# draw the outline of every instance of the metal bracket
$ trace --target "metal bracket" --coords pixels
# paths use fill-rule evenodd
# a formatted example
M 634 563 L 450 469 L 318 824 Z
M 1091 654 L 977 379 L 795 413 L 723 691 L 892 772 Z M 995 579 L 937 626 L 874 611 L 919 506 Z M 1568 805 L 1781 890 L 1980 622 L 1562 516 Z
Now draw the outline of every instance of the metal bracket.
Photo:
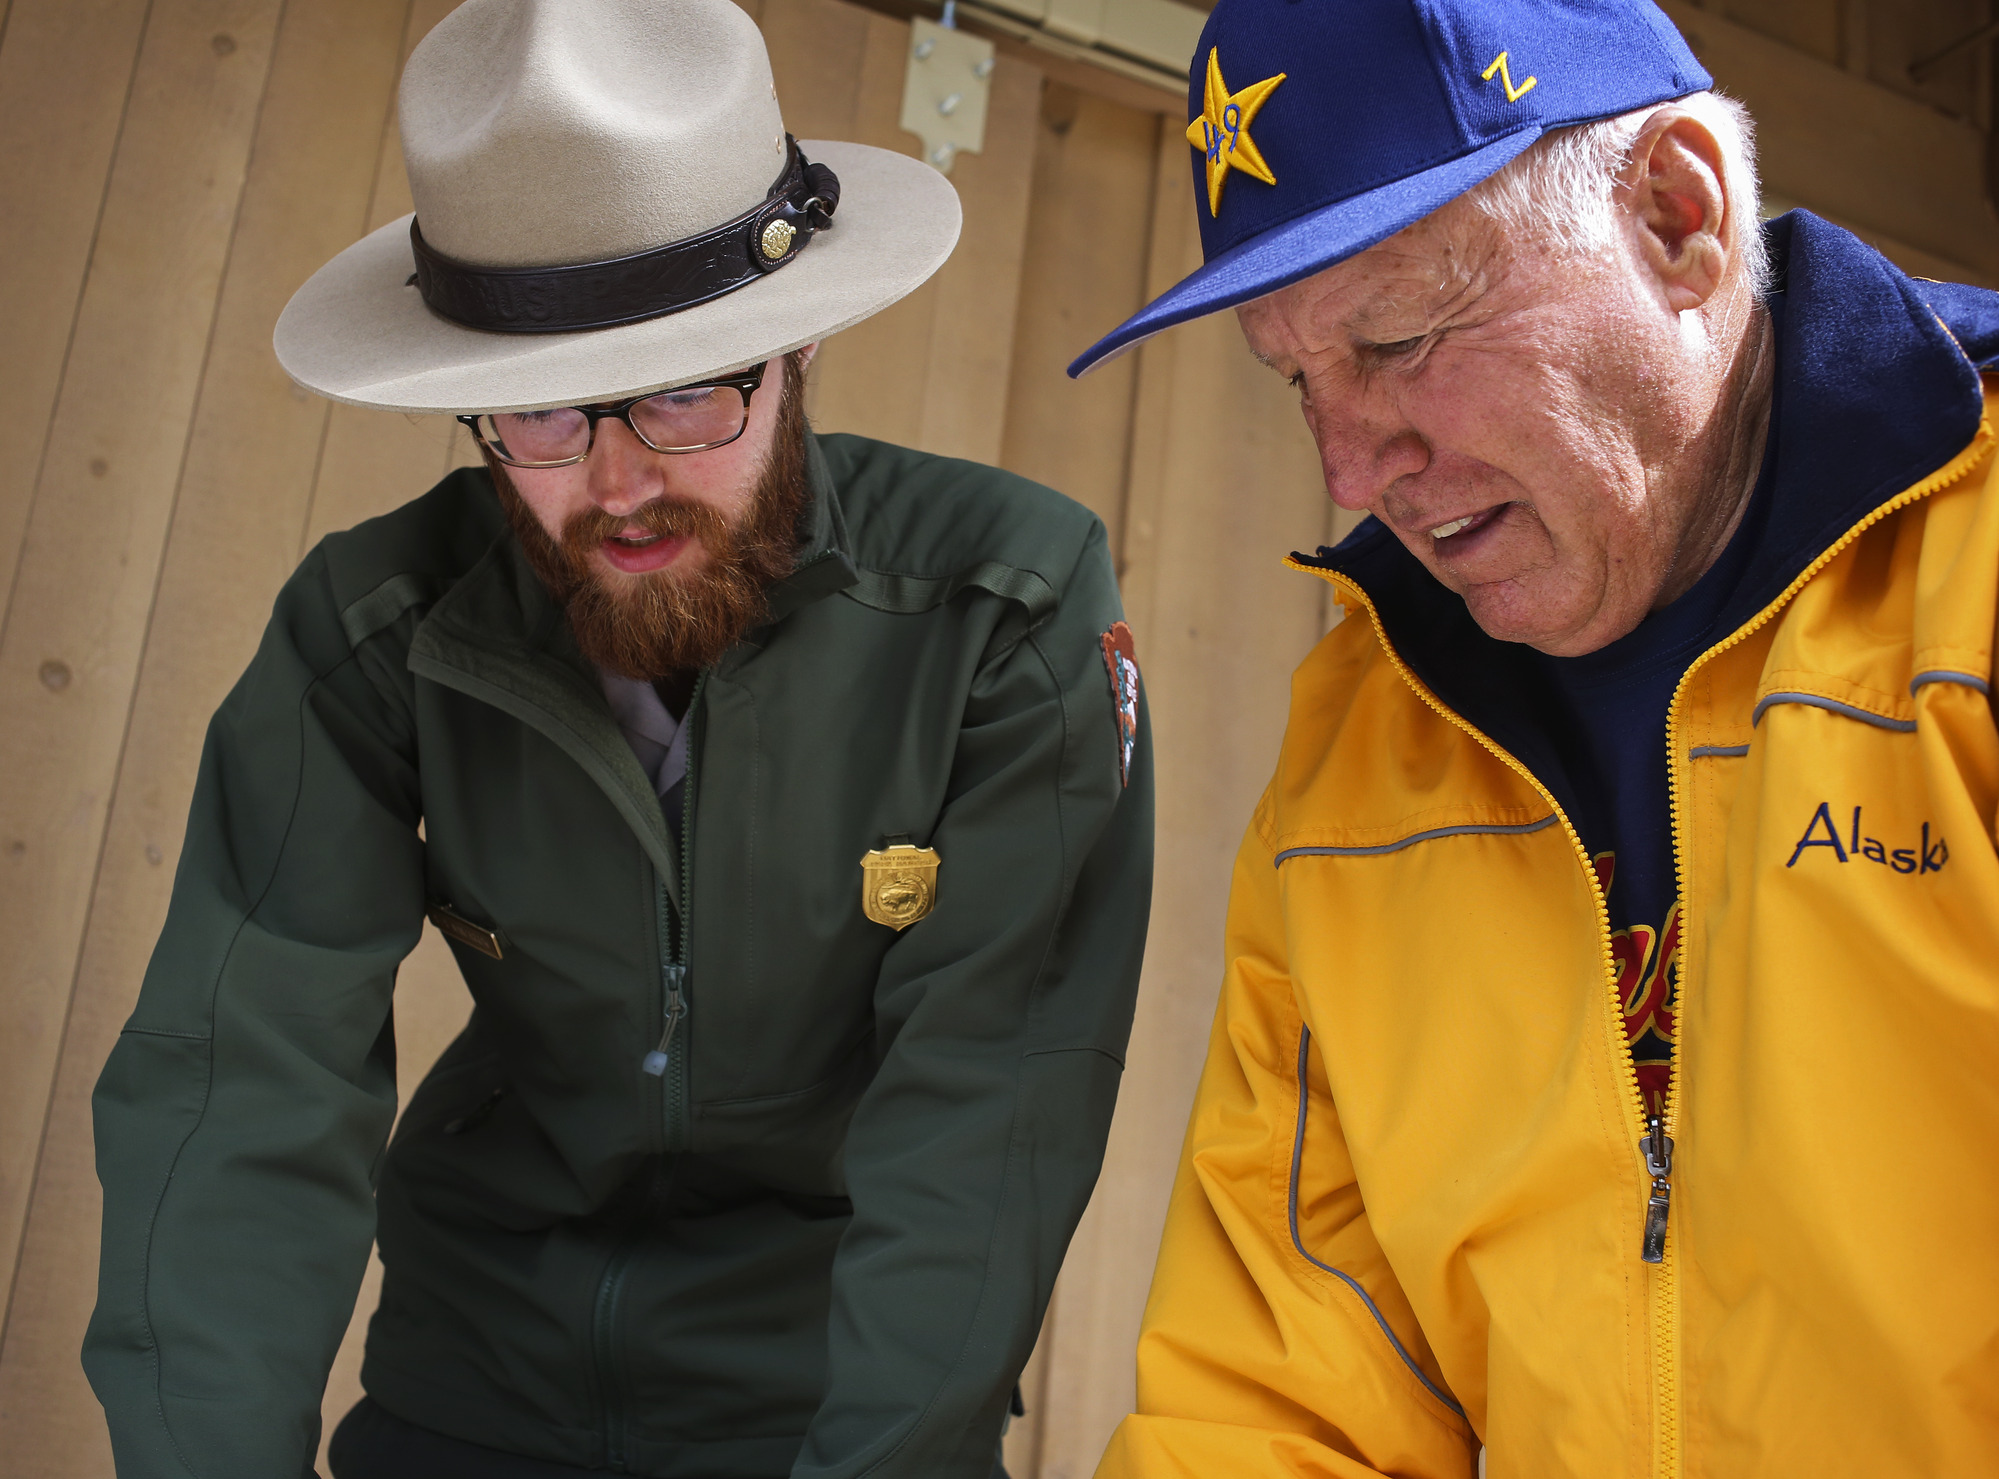
M 912 23 L 899 127 L 922 138 L 924 159 L 947 175 L 957 154 L 982 152 L 991 75 L 995 66 L 993 43 L 918 17 Z

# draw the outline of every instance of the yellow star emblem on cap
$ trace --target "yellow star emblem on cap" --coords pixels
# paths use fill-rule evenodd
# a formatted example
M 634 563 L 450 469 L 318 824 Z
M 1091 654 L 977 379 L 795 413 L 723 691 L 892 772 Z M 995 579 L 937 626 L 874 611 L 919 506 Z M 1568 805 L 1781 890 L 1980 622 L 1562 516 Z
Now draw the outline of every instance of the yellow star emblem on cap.
M 1230 94 L 1222 77 L 1217 48 L 1211 48 L 1206 71 L 1203 114 L 1188 125 L 1185 138 L 1205 155 L 1208 199 L 1212 216 L 1218 216 L 1223 187 L 1231 167 L 1267 184 L 1275 185 L 1275 178 L 1250 136 L 1248 128 L 1263 104 L 1288 74 L 1282 73 Z

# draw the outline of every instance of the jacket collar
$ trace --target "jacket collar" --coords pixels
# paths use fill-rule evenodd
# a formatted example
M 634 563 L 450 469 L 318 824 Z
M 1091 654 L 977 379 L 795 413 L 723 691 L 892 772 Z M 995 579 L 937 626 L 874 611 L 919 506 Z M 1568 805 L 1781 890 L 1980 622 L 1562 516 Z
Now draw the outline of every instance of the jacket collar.
M 772 625 L 810 603 L 855 585 L 858 575 L 838 492 L 816 434 L 808 432 L 806 442 L 807 475 L 812 495 L 800 557 L 794 572 L 772 590 L 769 603 Z
M 1732 631 L 1768 605 L 1819 555 L 1879 506 L 1944 466 L 1976 436 L 1983 410 L 1978 368 L 1999 362 L 1999 294 L 1973 288 L 1912 280 L 1850 234 L 1800 209 L 1764 226 L 1773 266 L 1772 309 L 1778 332 L 1771 440 L 1756 498 L 1767 503 L 1743 528 L 1758 544 L 1744 578 L 1720 617 Z M 1371 517 L 1336 547 L 1293 557 L 1299 566 L 1341 573 L 1368 594 L 1398 655 L 1439 698 L 1515 755 L 1562 796 L 1561 777 L 1575 762 L 1532 716 L 1548 710 L 1547 678 L 1530 648 L 1489 638 L 1472 620 L 1462 599 L 1441 585 L 1383 524 Z

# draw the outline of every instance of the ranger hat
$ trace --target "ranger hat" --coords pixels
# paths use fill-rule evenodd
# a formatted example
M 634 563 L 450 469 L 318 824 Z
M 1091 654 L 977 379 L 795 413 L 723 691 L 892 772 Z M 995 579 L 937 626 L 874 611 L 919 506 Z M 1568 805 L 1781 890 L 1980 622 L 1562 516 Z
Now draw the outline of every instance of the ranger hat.
M 277 323 L 273 344 L 281 364 L 302 386 L 341 402 L 403 411 L 465 413 L 590 403 L 688 384 L 763 362 L 865 319 L 912 291 L 942 265 L 957 241 L 962 213 L 951 185 L 922 161 L 860 144 L 792 140 L 786 133 L 760 31 L 731 0 L 470 0 L 440 22 L 409 57 L 398 104 L 414 212 L 344 250 L 298 290 Z
M 1704 90 L 1713 84 L 1670 22 L 1649 0 L 1218 0 L 1200 37 L 1189 89 L 1189 129 L 1205 264 L 1095 344 L 1069 367 L 1072 376 L 1172 325 L 1258 298 L 1336 264 L 1410 225 L 1493 174 L 1551 129 L 1613 116 Z

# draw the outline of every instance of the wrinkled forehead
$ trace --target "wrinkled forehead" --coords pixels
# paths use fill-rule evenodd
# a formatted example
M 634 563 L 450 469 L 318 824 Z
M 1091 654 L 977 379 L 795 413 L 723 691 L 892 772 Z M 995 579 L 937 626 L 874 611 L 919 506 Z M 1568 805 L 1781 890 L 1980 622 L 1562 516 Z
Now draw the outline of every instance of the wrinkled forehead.
M 1385 341 L 1421 334 L 1441 312 L 1492 285 L 1504 272 L 1511 255 L 1507 239 L 1498 225 L 1460 198 L 1372 247 L 1273 293 L 1240 306 L 1237 313 L 1254 354 L 1274 365 L 1284 353 L 1308 352 L 1350 339 Z

